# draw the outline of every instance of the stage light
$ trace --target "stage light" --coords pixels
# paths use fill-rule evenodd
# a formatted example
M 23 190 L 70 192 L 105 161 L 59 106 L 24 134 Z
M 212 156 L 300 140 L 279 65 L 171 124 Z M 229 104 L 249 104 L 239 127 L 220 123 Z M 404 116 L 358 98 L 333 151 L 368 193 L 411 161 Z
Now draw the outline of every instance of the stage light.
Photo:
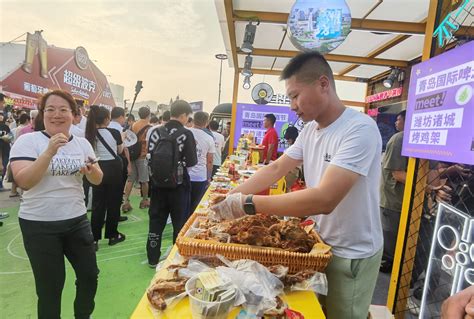
M 246 90 L 250 88 L 251 86 L 250 80 L 250 76 L 246 76 L 244 79 L 243 86 L 244 89 Z
M 253 51 L 253 44 L 255 37 L 256 31 L 256 27 L 258 24 L 258 22 L 254 24 L 251 20 L 246 26 L 243 41 L 241 48 L 240 48 L 242 52 L 249 54 Z
M 245 58 L 244 67 L 242 71 L 241 72 L 242 75 L 247 77 L 252 75 L 251 66 L 252 68 L 252 63 L 253 59 L 252 56 L 248 55 Z
M 387 78 L 383 81 L 383 85 L 387 88 L 391 88 L 392 87 L 394 82 L 397 78 L 400 72 L 401 71 L 397 68 L 393 68 L 391 71 L 391 72 Z

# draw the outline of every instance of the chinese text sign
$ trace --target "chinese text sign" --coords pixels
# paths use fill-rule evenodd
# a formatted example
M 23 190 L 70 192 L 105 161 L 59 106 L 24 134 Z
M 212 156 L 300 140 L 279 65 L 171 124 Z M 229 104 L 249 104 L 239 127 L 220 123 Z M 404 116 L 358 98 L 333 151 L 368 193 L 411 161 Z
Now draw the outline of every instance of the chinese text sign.
M 473 97 L 474 69 L 474 40 L 468 43 L 429 60 L 413 66 L 411 75 L 402 154 L 406 156 L 467 164 L 474 164 L 474 101 Z
M 237 146 L 239 138 L 243 134 L 253 133 L 256 139 L 257 144 L 261 143 L 266 132 L 263 123 L 265 115 L 271 113 L 275 115 L 276 119 L 275 128 L 279 137 L 279 144 L 278 151 L 282 153 L 287 146 L 286 142 L 283 138 L 283 135 L 289 123 L 293 123 L 297 120 L 297 115 L 291 111 L 289 107 L 279 106 L 259 105 L 251 104 L 237 104 L 237 109 L 234 140 L 234 147 Z

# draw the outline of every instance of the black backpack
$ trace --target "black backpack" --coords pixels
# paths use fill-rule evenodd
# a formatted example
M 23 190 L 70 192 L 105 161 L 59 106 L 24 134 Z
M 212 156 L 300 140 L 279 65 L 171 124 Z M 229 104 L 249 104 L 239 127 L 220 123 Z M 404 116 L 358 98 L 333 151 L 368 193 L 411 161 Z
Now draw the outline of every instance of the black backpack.
M 170 135 L 164 125 L 159 127 L 158 126 L 159 138 L 154 148 L 151 153 L 151 158 L 149 163 L 151 175 L 151 179 L 154 186 L 160 188 L 175 188 L 183 182 L 183 164 L 181 160 L 181 155 L 179 151 L 179 147 L 176 139 L 178 134 L 182 134 L 183 130 L 178 129 L 177 131 Z
M 141 129 L 137 134 L 137 142 L 131 146 L 128 147 L 129 153 L 130 161 L 134 161 L 138 159 L 140 155 L 142 147 L 142 143 L 140 140 L 141 135 L 151 126 L 147 125 Z

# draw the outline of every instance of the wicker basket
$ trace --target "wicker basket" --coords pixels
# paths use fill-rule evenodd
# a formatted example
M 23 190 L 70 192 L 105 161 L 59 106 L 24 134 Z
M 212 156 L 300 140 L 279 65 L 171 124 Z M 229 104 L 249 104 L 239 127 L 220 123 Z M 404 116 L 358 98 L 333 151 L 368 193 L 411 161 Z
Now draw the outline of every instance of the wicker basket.
M 289 273 L 295 273 L 304 270 L 315 270 L 323 273 L 332 256 L 331 252 L 315 254 L 306 253 L 290 252 L 279 248 L 255 246 L 231 243 L 222 243 L 214 241 L 197 239 L 185 237 L 185 235 L 198 218 L 207 216 L 202 213 L 194 213 L 188 220 L 181 230 L 176 241 L 177 246 L 180 254 L 185 257 L 202 256 L 214 256 L 218 254 L 222 255 L 230 260 L 249 259 L 256 261 L 266 266 L 277 265 L 283 265 L 289 267 Z M 317 233 L 318 242 L 323 242 Z

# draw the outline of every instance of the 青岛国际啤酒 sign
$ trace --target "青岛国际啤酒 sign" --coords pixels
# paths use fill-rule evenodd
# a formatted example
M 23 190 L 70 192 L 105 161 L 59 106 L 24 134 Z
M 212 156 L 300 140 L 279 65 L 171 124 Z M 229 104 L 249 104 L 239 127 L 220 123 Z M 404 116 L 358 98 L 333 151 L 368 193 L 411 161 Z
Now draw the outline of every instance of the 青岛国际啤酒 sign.
M 402 154 L 406 156 L 468 164 L 474 164 L 474 101 L 473 97 L 474 67 L 473 53 L 474 49 L 474 41 L 470 42 L 412 67 L 405 127 Z

